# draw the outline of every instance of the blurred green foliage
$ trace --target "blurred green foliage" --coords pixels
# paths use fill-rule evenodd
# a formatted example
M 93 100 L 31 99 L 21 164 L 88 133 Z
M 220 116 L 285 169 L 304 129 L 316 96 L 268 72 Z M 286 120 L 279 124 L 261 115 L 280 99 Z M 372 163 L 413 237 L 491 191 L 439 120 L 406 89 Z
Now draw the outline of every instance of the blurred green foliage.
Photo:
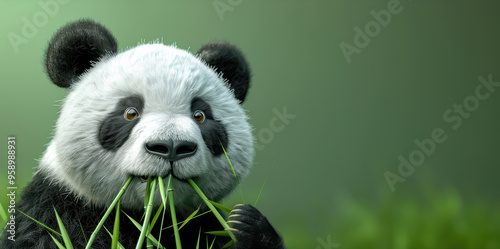
M 459 193 L 452 189 L 431 191 L 420 199 L 413 196 L 395 199 L 393 195 L 386 192 L 381 192 L 378 205 L 374 205 L 363 200 L 344 197 L 339 197 L 336 202 L 341 214 L 336 217 L 324 217 L 325 222 L 328 222 L 331 231 L 325 231 L 322 236 L 317 237 L 314 245 L 309 234 L 304 234 L 303 230 L 297 227 L 304 223 L 301 219 L 291 220 L 284 232 L 290 248 L 324 248 L 320 241 L 327 242 L 330 235 L 330 242 L 339 244 L 338 248 L 395 248 L 399 249 L 412 248 L 438 248 L 443 249 L 472 248 L 500 248 L 500 202 L 496 201 L 496 205 L 491 205 L 491 201 L 478 199 L 465 201 Z

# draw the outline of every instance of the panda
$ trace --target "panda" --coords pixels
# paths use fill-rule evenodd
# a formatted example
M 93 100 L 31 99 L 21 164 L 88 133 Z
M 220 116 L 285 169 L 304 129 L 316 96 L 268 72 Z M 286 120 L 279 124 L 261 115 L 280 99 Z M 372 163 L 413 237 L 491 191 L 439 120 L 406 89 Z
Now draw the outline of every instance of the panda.
M 120 208 L 138 222 L 144 212 L 144 200 L 148 177 L 172 177 L 177 220 L 181 221 L 199 207 L 207 209 L 202 200 L 185 180 L 192 179 L 210 200 L 219 201 L 230 193 L 238 184 L 222 148 L 227 152 L 239 180 L 248 174 L 254 157 L 253 138 L 247 116 L 241 106 L 246 97 L 250 79 L 249 67 L 241 51 L 233 45 L 219 41 L 206 44 L 194 55 L 175 46 L 167 46 L 157 42 L 139 45 L 118 54 L 116 40 L 106 28 L 93 20 L 83 19 L 68 24 L 57 31 L 49 43 L 45 57 L 45 65 L 48 76 L 55 85 L 69 90 L 62 104 L 61 111 L 51 140 L 30 183 L 23 191 L 17 209 L 53 229 L 58 230 L 54 209 L 59 214 L 75 248 L 84 248 L 88 239 L 106 210 L 129 177 L 134 177 L 121 199 Z M 285 248 L 282 238 L 263 214 L 254 207 L 248 204 L 235 206 L 227 220 L 237 241 L 231 248 Z M 57 248 L 50 235 L 62 239 L 24 215 L 16 213 L 16 241 L 8 240 L 4 231 L 0 248 Z M 191 220 L 180 232 L 182 248 L 195 248 L 201 231 L 202 246 L 215 240 L 213 248 L 220 248 L 230 240 L 225 237 L 205 236 L 204 232 L 224 230 L 212 213 Z M 126 248 L 135 248 L 140 231 L 122 214 L 118 241 Z M 111 236 L 102 228 L 91 248 L 111 248 Z M 168 248 L 176 248 L 172 228 L 162 231 L 161 244 Z M 113 213 L 104 225 L 108 230 L 113 228 L 114 218 Z M 154 200 L 156 208 L 160 207 L 161 198 L 157 190 Z M 165 215 L 165 224 L 171 224 L 170 215 Z M 159 229 L 157 224 L 152 232 L 157 237 Z

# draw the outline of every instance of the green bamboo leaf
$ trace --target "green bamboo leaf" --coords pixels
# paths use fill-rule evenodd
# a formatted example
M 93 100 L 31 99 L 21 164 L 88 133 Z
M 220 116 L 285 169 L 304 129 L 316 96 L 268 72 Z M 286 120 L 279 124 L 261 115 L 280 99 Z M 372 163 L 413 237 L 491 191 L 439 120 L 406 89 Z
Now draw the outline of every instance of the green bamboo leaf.
M 233 166 L 226 152 L 224 147 L 221 142 L 221 146 L 226 157 L 229 163 L 235 177 L 239 188 L 242 200 L 242 203 L 245 203 L 243 196 L 243 195 L 240 183 Z
M 229 247 L 234 243 L 232 240 L 230 241 L 224 245 L 221 249 L 224 249 Z
M 110 236 L 112 238 L 113 238 L 113 234 L 104 226 L 103 227 Z M 117 243 L 118 248 L 122 249 L 126 249 L 120 244 L 122 243 L 118 242 Z
M 126 190 L 128 186 L 132 180 L 132 177 L 129 177 L 129 178 L 118 194 L 115 198 L 112 203 L 108 208 L 108 209 L 102 218 L 94 231 L 91 236 L 86 246 L 86 249 L 90 249 L 94 240 L 105 221 L 113 210 L 114 207 L 121 197 Z
M 183 221 L 181 227 L 180 225 L 179 230 L 183 228 L 182 227 L 186 225 L 198 212 L 200 208 L 199 206 L 197 210 L 196 210 L 192 213 Z
M 211 245 L 210 245 L 209 249 L 212 249 L 213 246 L 216 238 L 214 238 Z
M 154 246 L 154 245 L 150 239 L 147 239 L 146 242 L 147 242 L 146 247 L 147 249 L 155 247 Z
M 231 209 L 223 205 L 213 201 L 209 200 L 209 202 L 210 202 L 216 207 L 228 213 L 232 212 L 231 211 Z
M 0 217 L 1 217 L 3 221 L 7 221 L 8 217 L 6 213 L 4 208 L 3 207 L 1 203 L 0 204 Z
M 160 195 L 162 199 L 162 202 L 161 207 L 165 207 L 163 209 L 162 217 L 160 225 L 159 237 L 158 240 L 161 241 L 161 238 L 163 229 L 163 225 L 165 216 L 166 208 L 166 202 L 165 191 L 164 186 L 163 179 L 160 175 L 160 177 L 158 177 L 160 191 Z M 169 186 L 167 186 L 167 189 L 171 187 Z
M 151 217 L 152 213 L 154 196 L 155 192 L 156 183 L 157 179 L 155 178 L 151 183 L 150 189 L 149 193 L 146 193 L 146 195 L 149 195 L 148 202 L 146 206 L 146 212 L 139 240 L 136 246 L 136 249 L 141 249 L 145 239 L 149 233 L 149 221 Z
M 154 245 L 155 246 L 159 248 L 164 248 L 152 234 L 148 234 L 147 236 L 149 240 L 151 240 Z M 143 227 L 140 223 L 135 220 L 123 211 L 122 211 L 130 220 L 136 227 L 139 231 L 142 231 L 142 227 Z
M 53 208 L 55 212 L 56 216 L 56 217 L 61 234 L 66 248 L 69 249 L 73 249 L 73 246 L 70 239 L 68 234 L 61 219 L 56 210 L 54 206 Z
M 229 231 L 209 231 L 204 233 L 207 234 L 217 236 L 230 237 L 229 233 L 227 232 Z
M 180 237 L 178 229 L 177 220 L 175 211 L 175 207 L 173 195 L 173 190 L 171 186 L 171 176 L 172 178 L 171 174 L 169 178 L 169 184 L 168 182 L 169 187 L 168 192 L 168 197 L 170 204 L 170 208 L 172 219 L 172 220 L 174 231 L 176 246 L 177 249 L 181 249 L 182 248 L 181 245 Z
M 154 216 L 151 222 L 151 224 L 149 228 L 150 233 L 151 232 L 153 228 L 156 223 L 157 220 L 161 214 L 163 209 L 163 204 L 161 204 Z
M 201 232 L 201 228 L 200 226 L 198 238 L 197 242 L 196 249 L 199 249 L 200 240 Z
M 265 184 L 267 180 L 268 179 L 265 179 L 263 184 L 259 193 L 256 201 L 254 205 L 255 208 L 260 197 L 263 190 Z
M 119 237 L 120 219 L 120 201 L 117 202 L 116 208 L 115 219 L 113 232 L 112 239 L 112 249 L 117 249 L 117 246 Z
M 50 235 L 51 237 L 55 243 L 58 247 L 60 249 L 66 249 L 62 244 L 49 233 L 49 237 Z
M 204 211 L 206 212 L 200 214 L 193 217 L 193 219 L 200 217 L 213 211 L 209 210 L 208 211 Z M 165 230 L 173 227 L 173 225 L 166 227 L 161 230 Z M 180 221 L 182 222 L 178 222 L 177 225 L 179 225 L 183 223 L 185 221 Z
M 166 200 L 167 200 L 166 196 L 166 192 L 165 192 L 163 179 L 162 177 L 158 177 L 159 183 L 160 193 L 162 200 L 163 205 L 166 207 Z M 170 188 L 170 180 L 168 183 L 167 189 Z
M 212 204 L 201 190 L 192 179 L 188 179 L 188 183 L 192 186 L 195 191 L 205 202 L 205 203 L 210 209 L 216 217 L 225 230 L 231 229 L 227 223 L 217 210 Z M 236 242 L 236 239 L 234 235 L 230 232 L 229 233 L 229 234 L 232 240 Z
M 31 217 L 23 212 L 19 210 L 18 210 L 19 212 L 29 218 L 45 228 L 49 230 L 49 231 L 54 233 L 62 237 L 62 235 L 58 232 L 54 230 L 42 223 Z
M 164 221 L 166 208 L 163 209 L 162 217 L 160 225 L 159 236 L 158 240 L 161 241 L 161 238 L 163 229 L 162 229 Z
M 85 243 L 87 243 L 87 239 L 85 233 L 85 232 L 82 225 L 80 220 L 79 219 L 79 224 L 85 241 Z

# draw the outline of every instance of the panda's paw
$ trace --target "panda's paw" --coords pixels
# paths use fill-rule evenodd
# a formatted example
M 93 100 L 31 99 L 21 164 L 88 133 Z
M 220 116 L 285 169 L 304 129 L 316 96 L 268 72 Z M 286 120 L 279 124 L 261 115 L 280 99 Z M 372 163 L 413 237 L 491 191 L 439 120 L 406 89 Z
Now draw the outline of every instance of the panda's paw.
M 285 248 L 281 237 L 272 226 L 264 215 L 254 207 L 248 204 L 237 204 L 231 212 L 228 218 L 228 223 L 231 228 L 230 230 L 235 236 L 237 240 L 233 248 L 242 249 L 251 249 L 255 248 L 264 249 L 281 249 Z

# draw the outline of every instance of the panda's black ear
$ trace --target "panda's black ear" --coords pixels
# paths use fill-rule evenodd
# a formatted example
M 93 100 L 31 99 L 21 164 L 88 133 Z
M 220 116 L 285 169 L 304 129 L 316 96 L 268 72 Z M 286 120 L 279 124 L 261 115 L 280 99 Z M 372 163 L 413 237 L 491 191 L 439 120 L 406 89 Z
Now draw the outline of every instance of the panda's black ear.
M 46 51 L 45 64 L 47 72 L 51 80 L 59 87 L 67 88 L 73 83 L 76 78 L 88 69 L 92 67 L 92 63 L 97 61 L 103 56 L 107 54 L 116 53 L 117 49 L 117 44 L 115 39 L 109 31 L 103 26 L 91 20 L 85 19 L 70 23 L 58 30 L 51 40 Z
M 212 42 L 205 45 L 197 52 L 200 58 L 210 65 L 215 67 L 217 73 L 222 73 L 222 75 L 228 82 L 230 87 L 234 92 L 235 97 L 242 102 L 245 100 L 250 83 L 250 69 L 241 51 L 233 45 L 226 42 L 218 41 L 216 42 Z

